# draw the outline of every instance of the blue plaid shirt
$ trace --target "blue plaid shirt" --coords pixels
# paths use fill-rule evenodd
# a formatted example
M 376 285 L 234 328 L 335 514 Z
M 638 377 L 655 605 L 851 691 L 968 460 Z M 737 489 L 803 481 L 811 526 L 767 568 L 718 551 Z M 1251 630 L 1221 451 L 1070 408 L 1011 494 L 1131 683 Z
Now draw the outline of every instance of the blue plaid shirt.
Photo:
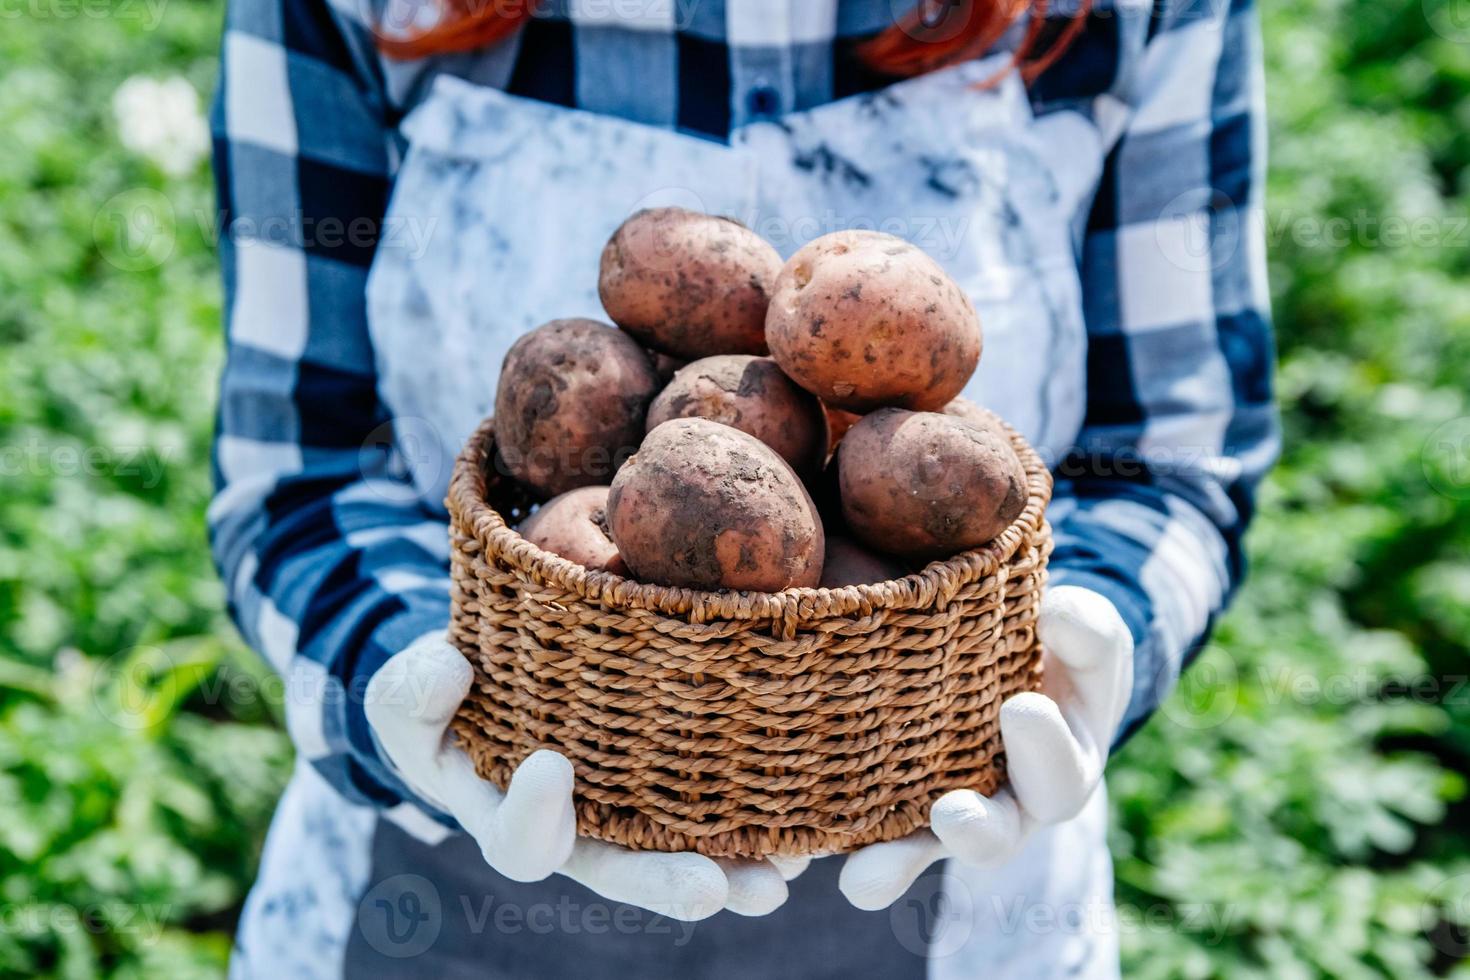
M 389 656 L 449 619 L 446 515 L 391 487 L 403 477 L 364 449 L 380 437 L 390 415 L 380 398 L 365 313 L 365 285 L 394 177 L 397 123 L 440 71 L 529 97 L 725 140 L 733 128 L 885 85 L 851 57 L 854 44 L 892 22 L 890 0 L 703 1 L 637 4 L 643 23 L 619 21 L 616 4 L 550 3 L 514 39 L 491 49 L 406 64 L 379 56 L 360 9 L 343 0 L 231 0 L 213 126 L 219 199 L 228 231 L 221 244 L 229 334 L 213 467 L 218 492 L 209 513 L 214 551 L 239 629 L 288 680 L 287 718 L 300 754 L 348 798 L 389 808 L 416 802 L 379 756 L 360 706 L 367 679 Z M 1242 573 L 1241 537 L 1251 513 L 1253 491 L 1277 449 L 1263 248 L 1261 66 L 1254 11 L 1247 0 L 1097 4 L 1075 44 L 1030 90 L 1037 115 L 1068 108 L 1092 118 L 1109 146 L 1078 254 L 1088 334 L 1086 420 L 1074 451 L 1056 467 L 1054 580 L 1093 588 L 1117 605 L 1137 641 L 1136 686 L 1120 740 L 1153 712 L 1204 639 Z M 768 20 L 778 6 L 790 20 L 776 31 Z M 396 11 L 379 6 L 371 15 L 392 22 Z M 1180 247 L 1199 263 L 1177 262 Z

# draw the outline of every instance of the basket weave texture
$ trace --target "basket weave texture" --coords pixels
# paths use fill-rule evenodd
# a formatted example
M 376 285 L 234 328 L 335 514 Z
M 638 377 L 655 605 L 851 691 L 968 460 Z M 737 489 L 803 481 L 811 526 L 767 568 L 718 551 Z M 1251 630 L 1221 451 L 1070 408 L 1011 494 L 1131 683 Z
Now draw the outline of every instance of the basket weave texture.
M 1040 650 L 1035 627 L 1051 538 L 1044 516 L 1052 478 L 1038 455 L 1008 427 L 1028 477 L 1028 500 L 1022 515 L 988 546 L 931 564 L 921 572 L 880 584 L 774 593 L 706 592 L 644 584 L 576 565 L 529 543 L 508 525 L 528 514 L 531 500 L 495 466 L 493 420 L 484 422 L 458 458 L 448 493 L 452 541 L 453 613 L 450 638 L 475 667 L 476 682 L 451 726 L 483 777 L 504 788 L 517 765 L 538 748 L 561 751 L 575 767 L 578 833 L 638 849 L 684 850 L 729 857 L 834 853 L 902 836 L 926 825 L 929 804 L 946 790 L 965 787 L 989 794 L 1005 780 L 998 711 L 1007 696 L 1040 685 Z

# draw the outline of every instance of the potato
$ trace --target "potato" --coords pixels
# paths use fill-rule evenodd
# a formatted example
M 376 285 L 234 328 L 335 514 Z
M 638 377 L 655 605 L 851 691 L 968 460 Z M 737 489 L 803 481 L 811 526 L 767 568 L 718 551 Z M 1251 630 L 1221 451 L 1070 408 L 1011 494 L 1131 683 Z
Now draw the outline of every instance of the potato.
M 825 558 L 820 587 L 835 588 L 851 585 L 872 584 L 902 577 L 907 574 L 906 570 L 898 563 L 867 550 L 849 539 L 838 536 L 829 536 L 826 540 Z
M 842 231 L 818 238 L 797 251 L 779 272 L 767 316 L 766 333 L 772 356 L 791 378 L 831 406 L 860 414 L 883 406 L 936 411 L 960 393 L 977 366 L 982 346 L 980 323 L 970 299 L 933 259 L 916 247 L 890 235 L 867 231 Z
M 677 208 L 658 208 L 636 212 L 616 230 L 600 257 L 599 296 L 611 320 L 647 346 L 684 359 L 734 353 L 765 354 L 765 318 L 773 283 L 782 263 L 779 254 L 761 238 L 735 220 Z
M 725 424 L 750 434 L 774 450 L 799 473 L 815 473 L 827 459 L 827 420 L 820 402 L 785 376 L 772 359 L 747 355 L 722 355 L 700 359 L 681 369 L 650 405 L 646 422 L 649 431 L 669 419 L 698 417 Z
M 882 409 L 863 418 L 848 432 L 838 456 L 840 492 L 844 516 L 854 536 L 877 551 L 913 558 L 931 559 L 978 547 L 990 541 L 1017 518 L 1027 501 L 1026 475 L 1014 448 L 1001 433 L 949 415 Z
M 588 486 L 564 493 L 547 502 L 520 524 L 519 531 L 525 539 L 541 548 L 595 571 L 605 571 L 626 576 L 627 568 L 608 534 L 606 511 L 609 488 L 605 486 Z
M 495 434 L 498 451 L 506 471 L 541 495 L 550 497 L 582 486 L 606 484 L 622 462 L 636 450 L 644 430 L 647 407 L 660 386 L 651 362 L 629 336 L 607 325 L 588 319 L 553 320 L 518 339 L 508 352 L 503 363 L 495 405 Z
M 771 449 L 747 433 L 715 422 L 700 418 L 671 420 L 655 428 L 613 480 L 607 506 L 612 538 L 634 576 L 641 581 L 706 590 L 727 589 L 775 592 L 794 586 L 815 586 L 821 577 L 824 554 L 824 533 L 813 503 L 792 468 Z

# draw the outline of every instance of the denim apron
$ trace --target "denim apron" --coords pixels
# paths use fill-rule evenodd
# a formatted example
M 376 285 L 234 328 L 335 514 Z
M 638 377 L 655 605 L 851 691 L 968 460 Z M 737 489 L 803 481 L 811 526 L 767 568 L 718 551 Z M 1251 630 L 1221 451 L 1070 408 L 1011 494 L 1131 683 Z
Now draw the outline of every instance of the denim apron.
M 1036 121 L 1017 79 L 977 91 L 1003 62 L 966 64 L 734 132 L 728 145 L 616 118 L 525 99 L 443 76 L 401 126 L 406 145 L 387 221 L 427 230 L 412 248 L 380 245 L 369 283 L 369 316 L 382 397 L 413 445 L 404 457 L 415 488 L 427 506 L 440 507 L 455 452 L 493 405 L 501 360 L 517 337 L 552 317 L 604 318 L 595 289 L 601 247 L 620 222 L 639 208 L 671 204 L 738 218 L 787 255 L 820 234 L 845 228 L 874 228 L 913 241 L 943 265 L 974 301 L 985 332 L 982 362 L 965 395 L 1001 413 L 1051 460 L 1073 441 L 1083 419 L 1085 342 L 1074 241 L 1102 162 L 1097 131 L 1070 112 Z M 836 891 L 840 857 L 820 860 L 792 886 L 788 904 L 768 918 L 746 919 L 725 912 L 698 924 L 675 923 L 605 901 L 559 875 L 534 885 L 509 882 L 482 864 L 472 843 L 459 834 L 425 842 L 390 821 L 378 821 L 360 892 L 391 913 L 438 908 L 433 940 L 409 957 L 362 923 L 347 936 L 346 975 L 450 977 L 816 977 L 1113 976 L 1118 968 L 1102 790 L 1079 818 L 1035 836 L 1022 856 L 1002 871 L 980 873 L 951 862 L 932 867 L 898 903 L 884 912 L 857 912 Z

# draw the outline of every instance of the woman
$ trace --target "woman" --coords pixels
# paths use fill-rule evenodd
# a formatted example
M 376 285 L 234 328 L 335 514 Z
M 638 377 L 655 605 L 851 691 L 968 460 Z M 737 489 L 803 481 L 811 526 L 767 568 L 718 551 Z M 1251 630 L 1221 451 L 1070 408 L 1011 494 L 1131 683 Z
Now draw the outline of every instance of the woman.
M 229 319 L 211 523 L 217 558 L 241 631 L 287 677 L 287 719 L 299 756 L 240 927 L 234 969 L 239 976 L 717 976 L 1117 975 L 1100 771 L 1105 755 L 1154 711 L 1238 581 L 1253 489 L 1276 450 L 1261 237 L 1260 55 L 1249 4 L 1105 4 L 1077 9 L 887 0 L 727 0 L 525 3 L 232 0 L 214 121 Z M 987 334 L 982 367 L 968 394 L 1000 411 L 1056 462 L 1055 549 L 1041 628 L 1049 659 L 1047 694 L 1016 697 L 1001 710 L 1012 787 L 989 799 L 962 790 L 936 801 L 930 830 L 842 858 L 773 863 L 634 853 L 574 836 L 569 765 L 549 751 L 527 759 L 504 795 L 479 779 L 442 734 L 471 681 L 464 660 L 443 640 L 449 605 L 443 496 L 453 452 L 493 403 L 499 359 L 518 334 L 553 316 L 597 316 L 596 257 L 609 232 L 634 209 L 667 202 L 740 217 L 787 254 L 819 233 L 873 226 L 921 244 L 972 294 Z

